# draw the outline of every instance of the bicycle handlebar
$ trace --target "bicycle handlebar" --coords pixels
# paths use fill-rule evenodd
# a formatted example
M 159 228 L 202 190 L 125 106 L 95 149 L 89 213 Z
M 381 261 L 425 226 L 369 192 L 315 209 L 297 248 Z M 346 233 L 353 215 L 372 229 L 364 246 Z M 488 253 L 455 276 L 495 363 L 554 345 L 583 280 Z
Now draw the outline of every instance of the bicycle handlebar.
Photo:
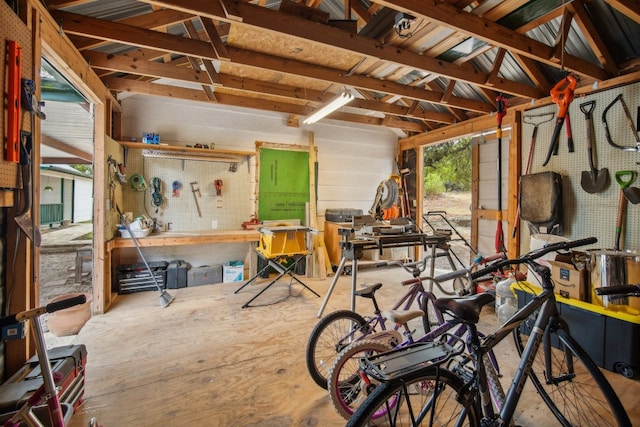
M 84 294 L 68 298 L 58 301 L 50 303 L 45 306 L 39 307 L 13 314 L 0 318 L 0 327 L 3 327 L 17 323 L 28 319 L 37 317 L 45 313 L 51 313 L 78 305 L 86 303 L 86 297 Z
M 597 238 L 591 237 L 565 242 L 558 242 L 546 245 L 541 248 L 522 255 L 518 258 L 499 260 L 486 267 L 471 273 L 473 279 L 484 276 L 494 272 L 503 267 L 522 264 L 537 264 L 534 260 L 541 257 L 547 253 L 560 251 L 582 246 L 593 244 L 597 242 Z

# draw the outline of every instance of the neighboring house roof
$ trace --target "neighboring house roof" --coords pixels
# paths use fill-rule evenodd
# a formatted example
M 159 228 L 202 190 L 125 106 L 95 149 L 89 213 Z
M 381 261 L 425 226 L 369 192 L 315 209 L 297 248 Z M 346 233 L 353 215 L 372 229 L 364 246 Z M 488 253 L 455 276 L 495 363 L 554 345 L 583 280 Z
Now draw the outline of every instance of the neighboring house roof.
M 71 177 L 77 177 L 92 180 L 93 176 L 91 172 L 84 173 L 68 165 L 52 165 L 44 164 L 40 166 L 41 175 L 58 176 L 63 175 L 67 175 Z

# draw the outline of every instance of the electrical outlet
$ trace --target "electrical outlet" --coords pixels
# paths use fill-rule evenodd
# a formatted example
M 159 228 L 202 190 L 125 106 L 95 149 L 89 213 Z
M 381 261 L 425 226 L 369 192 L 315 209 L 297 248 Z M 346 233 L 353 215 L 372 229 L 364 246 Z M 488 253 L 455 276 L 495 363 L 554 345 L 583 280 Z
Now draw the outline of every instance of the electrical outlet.
M 218 221 L 216 220 L 212 220 L 211 223 L 211 228 L 213 229 L 217 229 L 218 225 Z

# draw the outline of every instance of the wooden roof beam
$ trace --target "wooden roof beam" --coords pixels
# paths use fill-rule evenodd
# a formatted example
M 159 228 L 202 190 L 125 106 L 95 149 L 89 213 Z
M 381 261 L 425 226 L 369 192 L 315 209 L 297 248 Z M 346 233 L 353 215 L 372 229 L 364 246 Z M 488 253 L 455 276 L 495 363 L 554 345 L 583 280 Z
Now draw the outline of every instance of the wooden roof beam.
M 206 85 L 212 84 L 205 73 L 194 69 L 178 67 L 174 65 L 151 61 L 141 60 L 139 56 L 129 54 L 115 55 L 109 55 L 97 52 L 85 53 L 96 68 L 105 69 L 116 72 L 131 73 L 158 78 L 164 78 Z M 226 74 L 220 74 L 220 83 L 226 88 L 287 98 L 292 99 L 310 101 L 316 103 L 324 103 L 334 95 L 321 92 L 264 81 L 239 77 Z M 350 107 L 365 109 L 400 116 L 409 116 L 408 108 L 374 100 L 358 99 L 351 102 Z M 454 122 L 454 118 L 444 113 L 429 111 L 415 111 L 414 117 L 439 123 L 450 124 Z
M 619 71 L 615 61 L 605 43 L 600 36 L 598 30 L 592 21 L 585 7 L 584 0 L 575 0 L 568 4 L 567 8 L 574 14 L 574 18 L 576 22 L 590 46 L 609 75 L 617 75 Z
M 393 46 L 383 46 L 376 40 L 352 34 L 340 29 L 298 18 L 244 2 L 236 3 L 237 10 L 241 15 L 242 22 L 236 22 L 237 25 L 245 25 L 286 35 L 300 38 L 359 53 L 364 55 L 426 71 L 450 78 L 481 86 L 485 84 L 486 75 L 475 69 L 469 64 L 458 65 L 416 53 Z M 218 2 L 204 3 L 198 0 L 142 0 L 151 4 L 157 4 L 187 12 L 209 17 L 216 20 L 230 20 L 221 11 Z M 501 84 L 500 90 L 513 95 L 527 97 L 538 97 L 542 95 L 537 89 L 517 82 L 504 80 Z
M 603 0 L 608 4 L 619 12 L 628 17 L 634 21 L 640 23 L 640 2 L 637 0 Z
M 55 149 L 75 156 L 76 157 L 84 160 L 90 162 L 92 161 L 93 157 L 91 153 L 87 153 L 72 146 L 55 139 L 44 134 L 41 134 L 41 142 L 42 144 Z
M 530 38 L 525 35 L 502 26 L 492 21 L 458 9 L 445 2 L 425 2 L 418 0 L 375 0 L 376 2 L 388 7 L 433 21 L 461 32 L 485 41 L 493 45 L 515 52 L 551 66 L 559 67 L 553 57 L 553 48 Z M 564 60 L 566 68 L 577 74 L 599 80 L 604 80 L 608 77 L 605 71 L 599 67 L 577 57 L 565 54 Z M 500 88 L 494 88 L 501 91 L 505 91 Z
M 104 80 L 110 88 L 121 91 L 169 97 L 204 102 L 210 102 L 200 90 L 171 86 L 161 84 L 131 80 L 114 77 L 110 77 Z M 246 108 L 268 110 L 302 116 L 309 115 L 315 108 L 280 102 L 255 98 L 248 98 L 229 94 L 217 93 L 218 104 L 229 105 Z M 332 119 L 356 123 L 382 126 L 383 119 L 375 117 L 339 112 L 327 116 Z M 416 127 L 411 123 L 398 119 L 385 125 L 403 129 Z
M 279 72 L 328 81 L 342 85 L 350 85 L 385 93 L 392 93 L 400 96 L 440 104 L 440 94 L 419 88 L 411 88 L 401 84 L 368 77 L 356 74 L 346 75 L 343 70 L 337 70 L 240 49 L 226 48 L 232 63 L 267 69 Z M 64 32 L 76 33 L 135 46 L 180 53 L 186 56 L 194 56 L 211 60 L 218 58 L 210 43 L 169 34 L 129 26 L 117 23 L 61 12 L 54 13 L 65 18 Z M 450 105 L 483 113 L 493 111 L 494 106 L 486 103 L 459 97 L 452 97 L 449 101 Z

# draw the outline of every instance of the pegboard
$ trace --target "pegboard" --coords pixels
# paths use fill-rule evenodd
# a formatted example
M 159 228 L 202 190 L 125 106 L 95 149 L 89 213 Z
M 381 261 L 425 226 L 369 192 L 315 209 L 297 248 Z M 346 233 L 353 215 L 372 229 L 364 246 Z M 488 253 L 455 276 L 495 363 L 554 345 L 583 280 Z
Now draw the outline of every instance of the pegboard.
M 194 231 L 240 229 L 242 222 L 248 221 L 254 212 L 255 200 L 255 166 L 246 159 L 237 164 L 235 172 L 228 162 L 195 161 L 165 158 L 147 158 L 142 156 L 140 149 L 129 149 L 126 167 L 126 172 L 128 180 L 134 174 L 142 175 L 147 187 L 144 191 L 135 191 L 129 182 L 122 185 L 124 204 L 123 211 L 132 212 L 134 217 L 144 214 L 167 226 L 171 232 Z M 163 204 L 158 207 L 152 205 L 150 182 L 153 177 L 160 178 Z M 222 180 L 221 195 L 217 195 L 214 180 Z M 198 189 L 198 203 L 201 211 L 199 216 L 192 189 Z M 173 182 L 179 182 L 182 187 L 174 192 Z
M 543 166 L 550 144 L 556 120 L 539 125 L 537 138 L 532 152 L 531 173 L 550 171 L 560 173 L 563 177 L 564 236 L 571 239 L 594 236 L 598 238 L 598 248 L 613 248 L 620 191 L 620 186 L 616 183 L 615 176 L 616 171 L 633 171 L 640 177 L 640 152 L 617 149 L 608 143 L 604 129 L 602 115 L 605 108 L 621 94 L 632 116 L 633 123 L 637 126 L 640 102 L 640 82 L 631 85 L 599 92 L 575 98 L 569 107 L 569 113 L 575 149 L 573 153 L 568 152 L 566 120 L 560 135 L 558 155 L 552 155 L 547 165 Z M 594 153 L 595 166 L 598 170 L 609 169 L 609 183 L 604 191 L 591 194 L 583 190 L 581 183 L 582 171 L 590 171 L 587 150 L 587 131 L 585 115 L 580 109 L 580 105 L 591 101 L 595 102 L 592 112 L 593 137 L 595 142 Z M 606 117 L 612 140 L 618 145 L 636 148 L 636 137 L 632 131 L 621 104 L 617 102 L 609 110 Z M 623 238 L 620 245 L 620 249 L 640 251 L 640 204 L 634 205 L 628 202 Z M 522 123 L 522 137 L 523 145 L 522 156 L 523 174 L 526 167 L 530 149 L 534 125 Z M 547 113 L 557 113 L 556 104 L 525 111 L 522 116 L 529 116 Z M 523 225 L 523 243 L 529 241 L 527 227 Z M 640 178 L 637 177 L 632 186 L 640 188 Z M 529 249 L 523 246 L 524 251 Z
M 1 59 L 0 78 L 3 83 L 3 105 L 7 96 L 6 65 L 7 40 L 15 40 L 21 47 L 21 77 L 29 79 L 32 78 L 32 57 L 31 32 L 27 27 L 11 9 L 5 2 L 0 2 L 0 15 L 2 42 L 3 53 Z M 6 122 L 6 114 L 0 115 L 0 125 L 2 129 L 2 155 L 0 158 L 0 188 L 19 188 L 20 181 L 18 178 L 18 164 L 5 161 L 5 147 L 7 135 Z M 21 114 L 21 129 L 26 130 L 30 130 L 30 118 L 28 114 Z

